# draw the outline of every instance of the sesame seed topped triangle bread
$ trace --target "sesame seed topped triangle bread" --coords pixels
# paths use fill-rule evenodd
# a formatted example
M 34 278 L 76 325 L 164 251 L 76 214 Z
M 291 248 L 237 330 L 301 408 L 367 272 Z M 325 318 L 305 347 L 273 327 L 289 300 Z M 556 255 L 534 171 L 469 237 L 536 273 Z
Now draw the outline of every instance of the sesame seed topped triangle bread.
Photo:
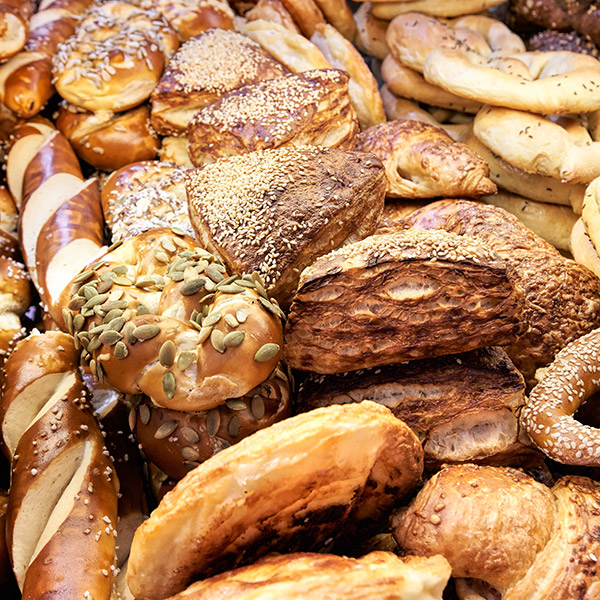
M 294 146 L 311 145 L 352 149 L 359 130 L 358 120 L 349 96 L 349 75 L 344 71 L 333 69 L 315 69 L 246 85 L 234 90 L 195 114 L 188 126 L 189 152 L 192 163 L 199 167 L 216 159 L 263 149 L 290 145 Z
M 242 85 L 284 75 L 288 70 L 248 37 L 231 31 L 219 29 L 210 29 L 186 42 L 173 57 L 150 98 L 152 103 L 151 122 L 158 133 L 165 135 L 185 133 L 189 120 L 202 107 L 216 100 L 224 94 Z
M 248 563 L 270 552 L 322 549 L 326 541 L 337 536 L 345 523 L 373 524 L 385 518 L 393 505 L 420 482 L 423 465 L 422 447 L 413 432 L 386 408 L 371 402 L 322 408 L 277 423 L 250 436 L 215 455 L 185 476 L 162 500 L 158 507 L 136 532 L 129 559 L 128 584 L 135 597 L 140 600 L 161 599 L 185 589 L 190 582 Z
M 255 152 L 216 162 L 186 173 L 186 183 L 192 223 L 199 241 L 239 273 L 259 272 L 270 296 L 274 296 L 283 306 L 288 305 L 296 287 L 300 272 L 317 257 L 346 242 L 362 239 L 374 232 L 383 209 L 385 181 L 381 163 L 373 154 L 305 146 L 301 148 L 286 147 Z

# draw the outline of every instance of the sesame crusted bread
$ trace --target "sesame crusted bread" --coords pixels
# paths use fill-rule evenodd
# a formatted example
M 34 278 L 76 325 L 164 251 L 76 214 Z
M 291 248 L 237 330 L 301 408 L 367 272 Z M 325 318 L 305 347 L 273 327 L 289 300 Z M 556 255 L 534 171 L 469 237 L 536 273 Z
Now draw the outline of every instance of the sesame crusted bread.
M 111 232 L 112 242 L 120 241 L 157 227 L 176 227 L 188 234 L 193 233 L 188 214 L 188 206 L 184 180 L 184 169 L 167 162 L 153 161 L 143 161 L 134 163 L 113 172 L 103 186 L 101 197 L 105 223 Z
M 469 352 L 331 375 L 310 374 L 298 387 L 298 409 L 302 412 L 323 406 L 371 400 L 390 408 L 395 416 L 405 422 L 419 438 L 424 447 L 426 467 L 432 469 L 443 463 L 474 462 L 499 465 L 536 464 L 543 460 L 542 452 L 520 441 L 519 414 L 525 403 L 525 386 L 523 378 L 502 349 L 498 347 L 489 347 Z
M 328 547 L 348 522 L 366 527 L 386 521 L 390 507 L 419 483 L 422 470 L 422 449 L 414 433 L 386 408 L 371 402 L 357 404 L 322 408 L 290 418 L 259 431 L 210 458 L 184 477 L 136 532 L 129 562 L 128 583 L 135 597 L 151 600 L 164 598 L 183 590 L 192 582 L 253 561 L 271 552 L 317 551 Z
M 362 239 L 374 231 L 383 209 L 385 182 L 381 163 L 374 155 L 360 152 L 310 147 L 287 147 L 255 152 L 217 162 L 187 173 L 186 181 L 192 222 L 199 240 L 209 249 L 221 256 L 230 269 L 242 273 L 259 272 L 269 293 L 287 307 L 297 286 L 301 271 L 319 256 L 345 243 Z
M 287 145 L 296 146 L 309 145 L 353 149 L 359 128 L 356 114 L 352 106 L 348 90 L 349 76 L 343 71 L 332 69 L 319 69 L 300 73 L 295 73 L 238 88 L 197 112 L 188 125 L 189 153 L 192 161 L 197 167 L 224 157 L 270 148 L 275 148 Z
M 449 578 L 451 569 L 446 560 L 441 557 L 423 558 L 411 556 L 401 558 L 390 552 L 374 551 L 357 559 L 322 553 L 299 553 L 270 556 L 259 560 L 252 565 L 231 571 L 194 584 L 170 600 L 249 600 L 257 598 L 285 598 L 291 600 L 304 600 L 308 598 L 326 598 L 330 600 L 356 600 L 364 598 L 385 598 L 389 600 L 441 600 L 443 591 Z
M 185 133 L 190 119 L 202 107 L 215 101 L 223 95 L 243 85 L 284 75 L 288 71 L 256 43 L 244 36 L 234 32 L 220 29 L 210 29 L 184 43 L 175 54 L 151 95 L 152 110 L 151 115 L 152 124 L 159 134 L 168 135 Z
M 429 232 L 414 230 L 375 235 L 322 256 L 302 273 L 286 326 L 284 351 L 288 364 L 297 369 L 326 374 L 397 363 L 408 360 L 432 357 L 512 342 L 522 330 L 523 295 L 514 282 L 514 273 L 506 261 L 477 240 L 440 231 Z

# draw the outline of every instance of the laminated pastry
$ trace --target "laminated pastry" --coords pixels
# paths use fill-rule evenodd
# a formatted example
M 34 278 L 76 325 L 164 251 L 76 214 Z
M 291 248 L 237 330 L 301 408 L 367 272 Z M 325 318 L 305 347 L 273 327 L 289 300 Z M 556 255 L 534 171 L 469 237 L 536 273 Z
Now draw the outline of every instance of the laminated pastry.
M 388 409 L 371 402 L 322 408 L 290 418 L 257 432 L 217 454 L 186 475 L 136 532 L 129 561 L 128 582 L 135 598 L 160 599 L 184 590 L 191 582 L 246 564 L 270 552 L 326 549 L 348 521 L 366 526 L 380 525 L 387 517 L 389 508 L 418 484 L 422 470 L 422 450 L 417 438 L 403 422 L 395 418 Z
M 370 597 L 391 600 L 440 600 L 451 570 L 446 560 L 439 556 L 428 558 L 410 556 L 401 558 L 390 552 L 374 551 L 358 559 L 328 554 L 304 553 L 273 555 L 259 560 L 249 566 L 230 571 L 191 585 L 188 589 L 172 597 L 171 600 L 249 600 L 258 597 L 284 597 L 291 600 L 303 600 L 309 597 L 325 597 L 329 600 L 346 600 Z
M 150 98 L 152 106 L 151 119 L 153 127 L 162 135 L 184 135 L 191 117 L 204 106 L 215 101 L 227 92 L 247 84 L 284 75 L 288 71 L 257 44 L 248 38 L 232 31 L 220 29 L 210 29 L 184 43 L 172 58 L 160 80 L 153 90 Z
M 356 114 L 351 104 L 348 90 L 349 76 L 343 71 L 332 69 L 324 69 L 291 74 L 240 87 L 197 112 L 188 124 L 189 152 L 191 160 L 198 167 L 221 158 L 270 148 L 310 145 L 353 149 L 359 128 Z
M 407 120 L 396 120 L 374 126 L 359 134 L 356 146 L 358 150 L 374 153 L 383 162 L 387 178 L 387 196 L 406 198 L 430 198 L 442 196 L 453 197 L 475 197 L 496 192 L 496 186 L 489 178 L 489 169 L 487 163 L 463 143 L 455 142 L 444 130 L 422 122 Z
M 522 314 L 524 299 L 509 263 L 478 240 L 441 231 L 426 231 L 413 230 L 375 235 L 322 256 L 303 271 L 285 329 L 285 354 L 287 363 L 294 368 L 319 373 L 334 373 L 471 350 L 491 345 L 504 345 L 514 341 L 523 328 Z
M 295 148 L 291 146 L 246 154 L 217 162 L 187 173 L 186 180 L 191 219 L 200 243 L 220 256 L 233 272 L 248 273 L 258 271 L 268 293 L 287 307 L 296 288 L 301 271 L 321 255 L 345 243 L 362 239 L 374 231 L 382 212 L 385 192 L 385 179 L 381 163 L 373 154 L 312 147 Z
M 525 403 L 525 385 L 522 377 L 503 350 L 498 347 L 489 347 L 465 353 L 331 375 L 310 374 L 300 385 L 298 392 L 298 410 L 305 411 L 332 404 L 344 404 L 371 400 L 386 406 L 415 432 L 423 445 L 426 465 L 432 468 L 442 463 L 461 462 L 481 462 L 487 464 L 534 464 L 542 461 L 543 455 L 533 447 L 522 442 L 519 414 Z
M 134 163 L 113 172 L 105 182 L 102 190 L 101 199 L 105 223 L 111 233 L 112 242 L 120 241 L 157 227 L 176 227 L 191 236 L 192 230 L 189 218 L 187 199 L 184 180 L 184 169 L 171 163 L 156 161 L 143 161 Z
M 518 219 L 501 208 L 463 200 L 442 200 L 428 205 L 410 214 L 405 220 L 406 225 L 416 228 L 452 231 L 469 238 L 475 237 L 495 251 L 514 267 L 517 285 L 523 290 L 526 299 L 524 316 L 526 327 L 521 336 L 505 348 L 517 367 L 524 375 L 528 387 L 535 384 L 534 376 L 536 369 L 546 366 L 552 361 L 556 353 L 571 341 L 600 326 L 600 280 L 587 268 L 564 257 L 552 246 L 522 224 Z

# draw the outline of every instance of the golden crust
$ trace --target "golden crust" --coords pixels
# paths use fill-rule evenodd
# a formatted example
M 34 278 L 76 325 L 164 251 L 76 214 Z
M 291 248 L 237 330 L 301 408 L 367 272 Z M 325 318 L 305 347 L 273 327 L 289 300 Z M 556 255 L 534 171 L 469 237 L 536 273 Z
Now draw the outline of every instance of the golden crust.
M 296 288 L 301 271 L 317 257 L 346 242 L 361 239 L 375 230 L 383 208 L 385 181 L 381 163 L 371 154 L 333 149 L 285 147 L 222 160 L 186 175 L 191 219 L 200 241 L 209 249 L 219 254 L 228 266 L 236 272 L 245 273 L 259 272 L 265 283 L 267 291 L 283 305 L 288 305 Z
M 422 122 L 407 120 L 398 120 L 381 124 L 360 133 L 357 139 L 357 149 L 373 153 L 379 157 L 385 166 L 388 183 L 387 195 L 391 197 L 412 198 L 431 198 L 443 195 L 449 197 L 475 197 L 496 192 L 496 185 L 488 178 L 489 170 L 487 163 L 463 143 L 456 142 L 443 130 Z
M 255 6 L 243 15 L 248 21 L 263 20 L 276 23 L 296 33 L 300 33 L 300 30 L 280 0 L 258 0 Z
M 585 192 L 582 210 L 582 219 L 587 233 L 597 252 L 600 247 L 600 176 L 591 182 L 587 187 Z
M 354 14 L 357 30 L 354 42 L 359 49 L 365 54 L 383 60 L 389 53 L 389 49 L 385 37 L 388 21 L 386 20 L 377 19 L 373 14 L 373 2 L 362 2 L 358 9 Z
M 303 35 L 310 38 L 314 32 L 317 24 L 323 24 L 326 22 L 322 12 L 315 0 L 281 0 L 285 8 L 290 14 L 295 22 L 299 27 Z
M 225 94 L 241 86 L 284 75 L 288 70 L 273 58 L 257 44 L 248 38 L 237 33 L 220 29 L 211 29 L 188 41 L 176 52 L 151 95 L 152 110 L 151 115 L 152 125 L 160 134 L 167 135 L 184 133 L 192 116 L 203 107 L 217 100 Z
M 552 491 L 517 469 L 470 465 L 444 467 L 428 481 L 406 511 L 398 513 L 392 518 L 392 531 L 401 548 L 410 553 L 423 556 L 442 555 L 450 562 L 453 577 L 473 577 L 484 581 L 503 591 L 520 580 L 550 539 L 555 521 L 555 505 Z
M 572 229 L 571 233 L 570 250 L 575 261 L 585 266 L 600 277 L 600 258 L 586 230 L 582 219 L 579 218 Z
M 342 35 L 351 42 L 354 40 L 357 27 L 351 10 L 346 0 L 315 0 L 328 22 Z
M 385 598 L 389 600 L 441 600 L 443 590 L 450 576 L 450 567 L 446 560 L 439 556 L 426 559 L 412 556 L 401 558 L 391 552 L 375 551 L 357 559 L 328 554 L 302 553 L 270 556 L 259 560 L 252 565 L 224 573 L 193 585 L 169 600 L 191 600 L 195 599 L 214 600 L 249 600 L 257 598 L 281 598 L 303 600 L 309 597 L 325 597 L 329 600 L 345 600 L 363 598 Z
M 483 11 L 487 9 L 502 4 L 501 0 L 467 0 L 457 4 L 443 0 L 381 0 L 374 3 L 373 11 L 375 16 L 381 19 L 391 20 L 398 15 L 404 14 L 408 11 L 416 11 L 440 17 L 453 17 L 461 15 L 469 15 Z
M 339 534 L 341 525 L 349 520 L 365 523 L 384 518 L 389 507 L 418 483 L 422 469 L 422 451 L 416 436 L 385 407 L 369 402 L 353 405 L 328 407 L 290 418 L 258 432 L 216 455 L 191 472 L 169 493 L 135 535 L 129 561 L 128 582 L 134 596 L 147 599 L 161 598 L 182 591 L 194 577 L 203 578 L 249 562 L 271 551 L 310 551 L 321 547 L 326 540 Z
M 429 229 L 443 229 L 463 235 L 476 237 L 506 259 L 515 269 L 516 281 L 525 294 L 526 301 L 524 318 L 528 326 L 519 339 L 507 348 L 508 354 L 523 374 L 528 385 L 535 385 L 534 375 L 537 368 L 549 365 L 556 353 L 568 343 L 600 325 L 600 280 L 586 268 L 562 256 L 555 248 L 521 224 L 519 220 L 502 209 L 477 203 L 459 200 L 443 200 L 429 205 L 409 215 L 405 221 L 408 226 Z
M 348 89 L 349 76 L 341 70 L 328 69 L 308 71 L 284 76 L 237 88 L 195 114 L 188 126 L 189 152 L 192 162 L 197 166 L 233 155 L 289 145 L 296 146 L 311 145 L 349 149 L 354 146 L 358 128 L 358 121 L 350 100 Z
M 285 360 L 294 368 L 322 373 L 334 373 L 465 351 L 489 345 L 511 343 L 522 330 L 523 295 L 513 284 L 514 274 L 506 262 L 478 241 L 440 231 L 428 232 L 414 230 L 375 235 L 360 242 L 345 246 L 320 258 L 303 271 L 286 326 Z

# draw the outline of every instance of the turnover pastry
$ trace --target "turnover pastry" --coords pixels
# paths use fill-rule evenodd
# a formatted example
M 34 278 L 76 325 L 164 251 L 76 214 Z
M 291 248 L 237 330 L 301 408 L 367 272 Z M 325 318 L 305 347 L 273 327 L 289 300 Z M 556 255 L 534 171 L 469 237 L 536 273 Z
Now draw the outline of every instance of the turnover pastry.
M 310 145 L 350 149 L 354 146 L 358 127 L 358 121 L 350 100 L 348 89 L 349 77 L 343 70 L 324 69 L 291 74 L 238 88 L 195 114 L 188 126 L 190 160 L 197 166 L 228 156 L 287 145 L 296 146 Z
M 440 231 L 425 232 L 416 230 L 375 235 L 322 256 L 311 266 L 303 271 L 287 322 L 285 352 L 288 364 L 297 369 L 322 373 L 335 373 L 470 350 L 490 345 L 511 343 L 522 330 L 523 295 L 514 282 L 514 274 L 509 264 L 477 240 Z
M 209 249 L 220 255 L 229 267 L 240 273 L 259 272 L 268 292 L 283 305 L 288 305 L 295 290 L 301 271 L 319 256 L 347 242 L 362 239 L 374 231 L 382 212 L 385 190 L 384 173 L 380 162 L 373 154 L 312 147 L 295 148 L 289 147 L 260 151 L 219 161 L 186 174 L 191 219 L 199 240 Z

